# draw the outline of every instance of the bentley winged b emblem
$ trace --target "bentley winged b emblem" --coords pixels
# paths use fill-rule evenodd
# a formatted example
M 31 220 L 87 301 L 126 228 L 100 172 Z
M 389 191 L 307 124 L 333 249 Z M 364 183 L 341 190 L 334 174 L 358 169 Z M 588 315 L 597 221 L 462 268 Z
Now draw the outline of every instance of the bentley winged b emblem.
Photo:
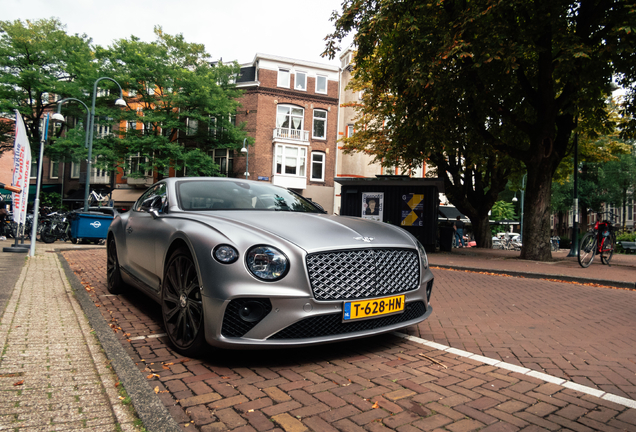
M 365 242 L 370 242 L 374 240 L 374 238 L 372 237 L 356 237 L 353 239 L 357 240 L 361 240 Z

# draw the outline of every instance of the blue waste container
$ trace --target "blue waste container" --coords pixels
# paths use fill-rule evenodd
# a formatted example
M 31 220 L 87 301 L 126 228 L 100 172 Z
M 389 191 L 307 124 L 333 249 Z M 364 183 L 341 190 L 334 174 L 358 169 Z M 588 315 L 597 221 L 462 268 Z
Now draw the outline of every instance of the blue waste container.
M 106 239 L 109 227 L 114 217 L 113 216 L 95 212 L 79 212 L 70 214 L 71 222 L 71 237 L 74 239 Z

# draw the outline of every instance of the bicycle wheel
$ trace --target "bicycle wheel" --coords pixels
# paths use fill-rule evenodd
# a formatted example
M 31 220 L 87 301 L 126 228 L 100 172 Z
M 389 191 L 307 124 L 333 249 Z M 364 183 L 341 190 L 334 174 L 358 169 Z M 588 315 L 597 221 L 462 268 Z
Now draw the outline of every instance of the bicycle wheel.
M 54 242 L 57 238 L 56 234 L 54 232 L 54 228 L 49 224 L 47 224 L 43 226 L 40 236 L 40 239 L 45 243 L 49 244 Z
M 597 241 L 595 233 L 589 232 L 581 239 L 579 247 L 578 260 L 579 264 L 584 268 L 586 268 L 592 263 L 594 256 L 596 252 Z
M 615 236 L 612 231 L 609 236 L 605 239 L 601 247 L 601 262 L 608 265 L 613 255 L 616 243 Z

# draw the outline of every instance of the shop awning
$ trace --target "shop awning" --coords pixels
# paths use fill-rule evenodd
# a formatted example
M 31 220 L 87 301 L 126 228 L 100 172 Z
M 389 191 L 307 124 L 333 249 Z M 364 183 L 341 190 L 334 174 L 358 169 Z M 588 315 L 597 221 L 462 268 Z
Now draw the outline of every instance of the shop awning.
M 41 186 L 41 193 L 51 193 L 53 192 L 60 193 L 61 189 L 61 184 L 45 184 Z M 8 204 L 12 202 L 12 192 L 9 191 L 3 188 L 0 188 L 0 194 L 4 202 Z M 29 201 L 31 202 L 35 200 L 36 192 L 36 185 L 29 185 Z
M 455 221 L 457 218 L 457 216 L 460 216 L 460 220 L 467 224 L 471 223 L 469 219 L 453 206 L 441 206 L 441 204 L 438 208 L 438 221 Z
M 112 192 L 112 199 L 116 205 L 129 204 L 136 202 L 139 197 L 145 192 L 145 189 L 114 189 Z

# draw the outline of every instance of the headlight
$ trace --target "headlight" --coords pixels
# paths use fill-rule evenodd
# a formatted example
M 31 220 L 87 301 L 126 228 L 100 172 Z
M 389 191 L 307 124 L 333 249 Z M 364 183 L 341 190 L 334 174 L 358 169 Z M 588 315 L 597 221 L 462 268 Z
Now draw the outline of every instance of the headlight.
M 283 278 L 287 272 L 289 267 L 287 258 L 281 251 L 269 246 L 256 246 L 247 251 L 246 262 L 248 268 L 254 276 L 260 279 L 268 281 L 274 281 Z
M 426 269 L 428 268 L 428 260 L 426 252 L 424 246 L 418 241 L 417 240 L 417 245 L 420 255 L 423 268 Z
M 229 264 L 234 262 L 238 259 L 239 255 L 237 250 L 233 247 L 229 245 L 218 245 L 213 251 L 212 256 L 218 261 L 224 264 Z

